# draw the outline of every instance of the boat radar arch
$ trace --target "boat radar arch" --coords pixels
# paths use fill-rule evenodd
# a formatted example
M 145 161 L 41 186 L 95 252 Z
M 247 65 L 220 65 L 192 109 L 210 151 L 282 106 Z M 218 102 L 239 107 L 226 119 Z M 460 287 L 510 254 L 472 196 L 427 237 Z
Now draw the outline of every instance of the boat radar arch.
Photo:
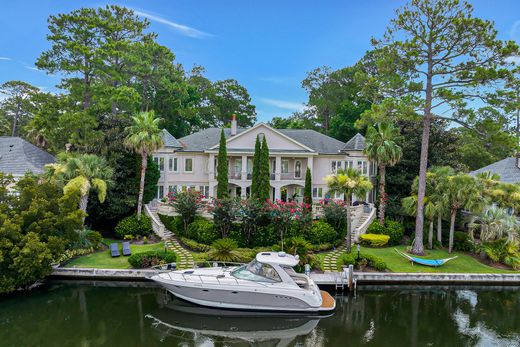
M 288 254 L 284 252 L 261 252 L 256 255 L 256 260 L 261 263 L 273 264 L 284 265 L 292 267 L 298 265 L 299 261 L 299 257 Z

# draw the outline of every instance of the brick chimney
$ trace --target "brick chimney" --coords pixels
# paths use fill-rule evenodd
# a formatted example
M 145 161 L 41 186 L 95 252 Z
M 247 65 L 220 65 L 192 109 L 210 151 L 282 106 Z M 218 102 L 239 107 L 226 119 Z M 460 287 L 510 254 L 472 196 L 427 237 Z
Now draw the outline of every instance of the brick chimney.
M 231 136 L 235 136 L 237 133 L 237 123 L 236 116 L 234 115 L 232 115 L 231 126 Z

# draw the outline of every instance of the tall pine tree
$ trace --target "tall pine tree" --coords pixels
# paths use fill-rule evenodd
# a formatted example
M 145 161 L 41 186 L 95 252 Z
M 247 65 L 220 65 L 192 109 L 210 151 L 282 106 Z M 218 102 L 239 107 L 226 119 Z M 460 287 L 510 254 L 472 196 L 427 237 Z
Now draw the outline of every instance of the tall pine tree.
M 266 201 L 266 200 L 270 198 L 270 182 L 269 159 L 269 150 L 265 136 L 262 143 L 260 159 L 259 181 L 258 188 L 258 197 L 262 203 Z
M 261 147 L 261 143 L 259 138 L 257 135 L 256 139 L 254 155 L 253 160 L 252 179 L 251 190 L 251 196 L 254 200 L 258 198 L 259 177 L 260 167 Z
M 226 139 L 224 134 L 224 130 L 222 128 L 221 134 L 219 148 L 217 163 L 217 183 L 218 181 L 217 190 L 217 198 L 220 199 L 227 198 L 229 194 L 228 193 L 228 164 L 226 143 Z

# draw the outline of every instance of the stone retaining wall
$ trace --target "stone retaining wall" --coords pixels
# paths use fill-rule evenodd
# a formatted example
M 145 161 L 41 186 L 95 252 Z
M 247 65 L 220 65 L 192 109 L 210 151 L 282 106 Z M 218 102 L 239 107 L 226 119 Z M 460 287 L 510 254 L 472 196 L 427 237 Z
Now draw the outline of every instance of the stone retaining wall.
M 140 269 L 104 269 L 82 268 L 55 268 L 52 272 L 50 278 L 77 279 L 95 279 L 118 280 L 147 280 L 151 276 L 164 272 L 168 272 L 168 270 Z

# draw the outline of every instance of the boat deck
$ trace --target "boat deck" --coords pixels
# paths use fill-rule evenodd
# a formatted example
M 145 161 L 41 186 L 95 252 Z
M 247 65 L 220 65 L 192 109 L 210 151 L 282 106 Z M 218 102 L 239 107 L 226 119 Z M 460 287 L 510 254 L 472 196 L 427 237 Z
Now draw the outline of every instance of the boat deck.
M 330 309 L 334 307 L 335 305 L 335 300 L 328 292 L 321 290 L 320 291 L 322 297 L 322 301 L 321 308 L 324 309 Z

